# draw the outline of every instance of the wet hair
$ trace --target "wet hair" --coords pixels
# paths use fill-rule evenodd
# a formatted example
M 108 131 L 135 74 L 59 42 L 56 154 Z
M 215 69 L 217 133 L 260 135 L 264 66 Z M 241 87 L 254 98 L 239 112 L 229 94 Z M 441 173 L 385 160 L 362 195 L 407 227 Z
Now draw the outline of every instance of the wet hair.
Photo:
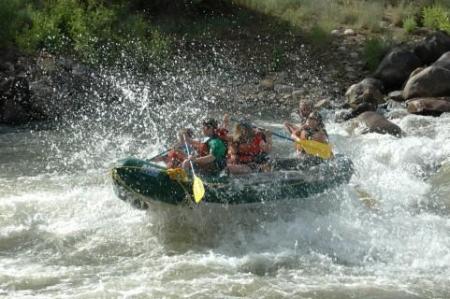
M 313 119 L 317 121 L 318 123 L 318 127 L 323 128 L 325 127 L 322 117 L 317 111 L 313 111 L 308 115 L 307 119 Z
M 246 136 L 248 140 L 252 140 L 250 139 L 253 138 L 254 134 L 252 127 L 248 122 L 237 122 L 234 128 L 233 137 L 233 141 L 236 142 L 240 142 L 244 141 L 242 139 L 244 135 L 244 131 L 248 132 L 247 133 Z
M 205 127 L 207 127 L 211 128 L 216 129 L 218 128 L 218 124 L 217 120 L 216 120 L 213 118 L 207 118 L 202 121 L 202 125 Z
M 189 128 L 183 128 L 178 131 L 178 136 L 182 136 L 185 135 L 189 137 L 189 138 L 193 138 L 194 134 L 193 130 Z

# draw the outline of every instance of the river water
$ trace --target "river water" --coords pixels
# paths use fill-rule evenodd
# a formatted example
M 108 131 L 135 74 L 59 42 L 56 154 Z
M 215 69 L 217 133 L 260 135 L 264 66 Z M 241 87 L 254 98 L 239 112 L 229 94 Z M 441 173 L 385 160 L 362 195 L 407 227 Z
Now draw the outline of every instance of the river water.
M 168 128 L 197 123 L 208 112 L 215 113 L 193 98 L 176 105 L 167 104 L 154 111 L 149 103 L 125 84 L 120 84 L 126 96 L 121 104 L 92 117 L 80 117 L 62 124 L 40 124 L 31 129 L 0 127 L 0 297 L 13 298 L 337 298 L 450 298 L 450 114 L 437 118 L 408 115 L 394 120 L 408 135 L 403 138 L 374 134 L 359 135 L 350 133 L 345 125 L 335 123 L 328 117 L 327 128 L 336 152 L 348 155 L 354 161 L 355 173 L 350 182 L 307 199 L 292 199 L 259 207 L 224 207 L 216 210 L 167 207 L 157 212 L 136 210 L 116 197 L 113 191 L 109 171 L 117 160 L 128 156 L 149 157 L 163 150 Z M 260 124 L 275 130 L 281 130 L 282 121 L 263 116 L 258 120 Z M 275 139 L 276 152 L 288 155 L 293 146 Z M 146 88 L 139 90 L 139 95 L 148 95 Z

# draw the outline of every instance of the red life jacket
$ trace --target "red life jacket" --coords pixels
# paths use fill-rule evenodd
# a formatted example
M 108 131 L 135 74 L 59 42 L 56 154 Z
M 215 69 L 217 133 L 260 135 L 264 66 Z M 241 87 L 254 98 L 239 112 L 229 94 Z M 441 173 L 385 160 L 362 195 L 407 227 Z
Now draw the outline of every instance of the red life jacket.
M 215 130 L 215 135 L 221 139 L 223 141 L 227 141 L 228 130 L 224 128 L 219 128 Z
M 263 153 L 263 149 L 260 144 L 264 141 L 263 134 L 259 133 L 256 133 L 251 143 L 242 143 L 237 145 L 237 162 L 241 164 L 252 163 L 250 162 L 255 162 L 257 158 L 257 156 Z
M 165 162 L 168 168 L 175 168 L 180 166 L 183 161 L 187 158 L 185 154 L 183 152 L 176 150 L 170 150 L 167 155 L 164 162 Z

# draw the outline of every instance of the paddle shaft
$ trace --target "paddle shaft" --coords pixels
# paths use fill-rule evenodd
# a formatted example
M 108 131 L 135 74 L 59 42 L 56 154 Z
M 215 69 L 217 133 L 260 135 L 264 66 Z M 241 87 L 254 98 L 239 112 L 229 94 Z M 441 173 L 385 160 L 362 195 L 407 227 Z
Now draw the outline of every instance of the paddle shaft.
M 294 142 L 295 142 L 295 140 L 291 138 L 272 131 L 270 131 L 272 135 L 273 135 L 282 139 L 288 140 Z M 256 129 L 265 130 L 264 128 L 256 126 L 252 124 L 252 127 Z
M 153 157 L 152 156 L 149 160 L 148 158 L 148 161 L 152 161 L 152 160 L 156 159 L 165 155 L 173 149 L 170 148 L 168 149 L 167 149 Z
M 331 147 L 327 144 L 323 144 L 317 141 L 311 140 L 301 140 L 297 141 L 291 138 L 271 131 L 272 135 L 274 135 L 282 139 L 288 140 L 297 144 L 301 146 L 308 154 L 317 155 L 323 159 L 328 159 L 333 156 L 332 155 Z M 253 128 L 260 129 L 264 129 L 259 127 L 252 125 Z
M 163 156 L 169 152 L 171 150 L 169 149 L 166 150 L 160 153 L 155 156 L 154 156 L 147 160 L 150 161 L 151 161 L 158 158 Z
M 189 147 L 186 140 L 185 136 L 183 134 L 184 144 L 185 142 L 186 151 L 189 157 L 191 155 L 190 152 Z M 195 173 L 194 167 L 193 163 L 191 159 L 189 159 L 189 160 L 193 174 L 194 178 L 196 176 Z

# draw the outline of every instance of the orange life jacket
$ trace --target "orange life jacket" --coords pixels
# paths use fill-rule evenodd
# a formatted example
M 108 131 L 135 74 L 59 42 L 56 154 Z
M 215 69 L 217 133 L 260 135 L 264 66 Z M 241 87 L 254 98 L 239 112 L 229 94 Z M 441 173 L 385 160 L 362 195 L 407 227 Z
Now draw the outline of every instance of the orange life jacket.
M 243 143 L 237 144 L 237 154 L 236 154 L 238 163 L 243 164 L 254 162 L 257 160 L 258 155 L 260 155 L 263 153 L 263 149 L 261 145 L 262 142 L 264 141 L 263 134 L 259 133 L 256 133 L 253 139 L 250 143 Z

